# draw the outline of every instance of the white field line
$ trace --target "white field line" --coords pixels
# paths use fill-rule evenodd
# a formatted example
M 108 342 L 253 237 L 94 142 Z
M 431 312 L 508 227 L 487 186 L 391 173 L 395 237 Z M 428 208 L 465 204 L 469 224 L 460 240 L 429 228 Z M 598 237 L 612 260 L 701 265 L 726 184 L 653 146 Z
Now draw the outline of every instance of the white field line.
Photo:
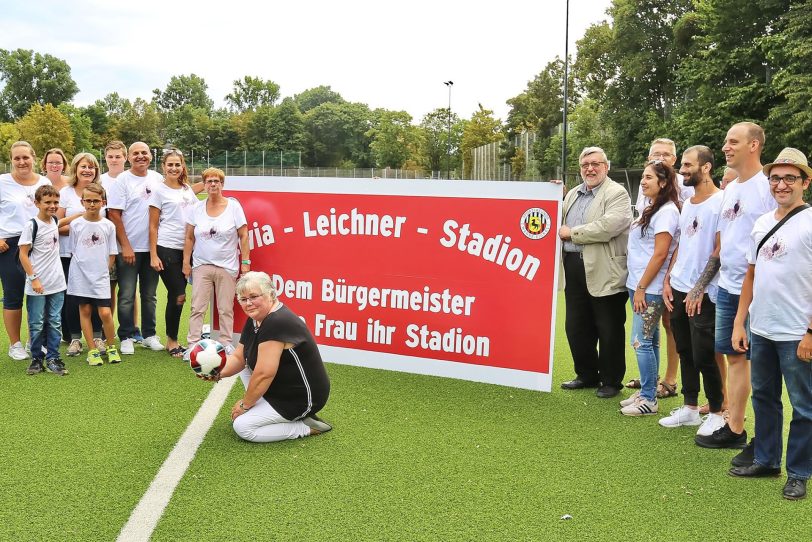
M 177 485 L 183 476 L 195 454 L 225 401 L 237 377 L 233 376 L 224 379 L 215 385 L 159 470 L 157 474 L 120 532 L 117 541 L 122 542 L 148 541 L 171 498 Z

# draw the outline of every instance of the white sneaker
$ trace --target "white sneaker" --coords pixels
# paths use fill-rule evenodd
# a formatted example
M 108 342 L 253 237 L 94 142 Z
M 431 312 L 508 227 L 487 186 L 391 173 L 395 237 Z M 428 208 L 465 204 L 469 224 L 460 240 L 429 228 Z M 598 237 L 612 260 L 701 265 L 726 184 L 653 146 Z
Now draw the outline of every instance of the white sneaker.
M 134 341 L 132 338 L 122 339 L 120 345 L 120 354 L 129 355 L 133 355 L 135 351 L 134 348 Z
M 73 339 L 68 347 L 67 352 L 66 352 L 68 356 L 78 356 L 82 351 L 82 346 L 81 341 L 77 339 Z
M 696 434 L 700 436 L 708 436 L 725 426 L 726 422 L 723 416 L 719 414 L 709 413 L 702 418 L 703 422 Z
M 622 408 L 621 413 L 628 416 L 637 416 L 652 415 L 658 413 L 658 402 L 656 398 L 652 401 L 649 401 L 641 396 L 635 400 L 635 402 Z
M 143 346 L 150 349 L 154 351 L 163 351 L 165 348 L 156 335 L 148 337 L 143 340 L 142 345 Z
M 696 426 L 702 423 L 698 410 L 699 409 L 692 409 L 686 405 L 682 406 L 671 410 L 670 415 L 659 420 L 659 424 L 664 427 L 671 428 L 683 426 Z
M 628 398 L 620 401 L 620 405 L 621 407 L 625 407 L 630 405 L 634 403 L 640 396 L 640 392 L 639 390 L 635 392 Z
M 22 343 L 19 341 L 10 346 L 8 350 L 8 354 L 13 360 L 20 361 L 28 359 L 29 355 Z

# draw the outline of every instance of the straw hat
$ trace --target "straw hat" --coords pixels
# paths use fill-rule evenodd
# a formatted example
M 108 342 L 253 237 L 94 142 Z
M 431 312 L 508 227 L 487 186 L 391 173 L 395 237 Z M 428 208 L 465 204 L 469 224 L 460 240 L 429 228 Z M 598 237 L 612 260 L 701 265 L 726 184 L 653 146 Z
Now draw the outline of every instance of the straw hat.
M 808 177 L 812 177 L 812 168 L 809 167 L 807 157 L 798 149 L 787 147 L 781 151 L 775 161 L 764 166 L 763 171 L 765 175 L 769 176 L 771 168 L 776 165 L 790 165 L 796 167 L 804 172 Z

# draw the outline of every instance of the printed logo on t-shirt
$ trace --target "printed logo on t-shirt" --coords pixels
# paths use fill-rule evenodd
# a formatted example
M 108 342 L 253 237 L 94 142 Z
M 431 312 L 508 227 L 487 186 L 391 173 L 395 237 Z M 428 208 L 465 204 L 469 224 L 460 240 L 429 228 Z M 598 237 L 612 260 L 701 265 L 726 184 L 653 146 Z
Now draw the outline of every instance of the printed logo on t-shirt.
M 692 237 L 701 229 L 701 225 L 699 221 L 699 217 L 697 215 L 687 227 L 685 232 L 688 237 Z
M 775 238 L 774 242 L 765 243 L 760 252 L 760 256 L 766 261 L 782 258 L 786 253 L 786 244 L 782 238 Z
M 26 198 L 23 202 L 26 207 L 33 207 L 36 205 L 35 201 L 35 197 L 33 193 L 26 193 Z
M 152 190 L 148 184 L 145 184 L 142 191 L 141 196 L 141 198 L 146 200 L 150 199 L 152 192 Z
M 202 238 L 208 240 L 213 239 L 217 237 L 218 233 L 217 229 L 213 226 L 211 227 L 210 227 L 208 231 L 202 234 Z
M 50 248 L 52 249 L 59 243 L 58 238 L 58 237 L 55 233 L 52 237 L 52 244 Z
M 99 234 L 95 232 L 85 237 L 80 241 L 82 245 L 88 248 L 95 246 L 99 246 L 102 245 L 102 239 Z
M 724 210 L 721 216 L 724 219 L 732 221 L 739 217 L 743 215 L 743 208 L 741 202 L 741 200 L 737 200 L 733 206 L 729 208 Z

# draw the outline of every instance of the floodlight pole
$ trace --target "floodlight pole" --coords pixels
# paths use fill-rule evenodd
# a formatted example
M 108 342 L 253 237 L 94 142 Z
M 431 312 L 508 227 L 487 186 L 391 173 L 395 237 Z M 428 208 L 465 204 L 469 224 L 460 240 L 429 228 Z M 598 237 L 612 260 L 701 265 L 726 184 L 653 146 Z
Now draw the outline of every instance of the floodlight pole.
M 447 143 L 447 180 L 450 180 L 450 172 L 451 150 L 451 89 L 454 83 L 450 80 L 443 82 L 448 88 L 448 115 L 447 124 L 448 128 Z
M 569 65 L 568 52 L 569 11 L 569 0 L 566 0 L 565 29 L 565 54 L 564 73 L 563 96 L 563 119 L 562 142 L 562 153 L 561 157 L 562 171 L 562 182 L 566 187 L 567 178 L 566 163 L 567 149 L 568 93 L 568 69 Z

